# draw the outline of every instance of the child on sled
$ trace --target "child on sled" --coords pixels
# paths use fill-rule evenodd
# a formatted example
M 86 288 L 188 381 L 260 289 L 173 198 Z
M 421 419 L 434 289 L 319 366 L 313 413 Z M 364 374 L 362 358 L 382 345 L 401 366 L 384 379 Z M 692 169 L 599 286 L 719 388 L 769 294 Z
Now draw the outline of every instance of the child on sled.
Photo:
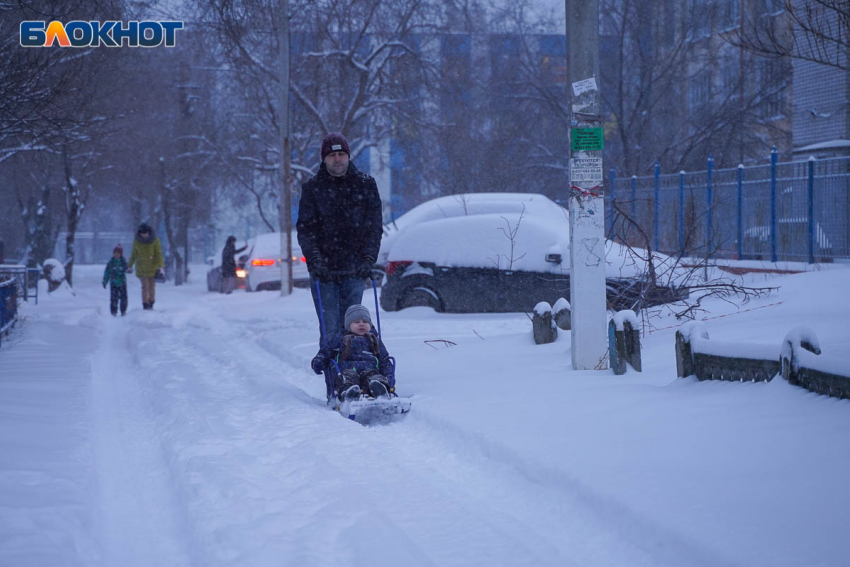
M 344 317 L 344 334 L 322 348 L 312 361 L 311 366 L 316 374 L 322 374 L 333 359 L 340 372 L 335 377 L 334 388 L 340 401 L 359 399 L 362 394 L 376 398 L 389 398 L 391 394 L 391 385 L 387 376 L 392 374 L 392 363 L 388 352 L 372 326 L 370 313 L 367 307 L 360 304 L 355 304 L 348 308 Z

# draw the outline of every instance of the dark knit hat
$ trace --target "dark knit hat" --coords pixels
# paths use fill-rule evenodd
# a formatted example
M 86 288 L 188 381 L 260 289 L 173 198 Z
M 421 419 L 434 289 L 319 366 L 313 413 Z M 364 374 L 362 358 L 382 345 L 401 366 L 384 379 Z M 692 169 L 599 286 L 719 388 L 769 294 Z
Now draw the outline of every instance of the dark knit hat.
M 354 304 L 347 309 L 344 318 L 344 326 L 347 331 L 353 321 L 360 319 L 367 321 L 371 324 L 371 317 L 368 308 L 361 304 Z
M 123 248 L 121 244 L 119 243 L 114 247 L 113 252 L 113 253 L 117 251 L 123 255 Z
M 325 136 L 321 145 L 321 157 L 322 162 L 329 153 L 336 151 L 343 151 L 350 156 L 350 150 L 348 141 L 340 132 L 332 132 Z

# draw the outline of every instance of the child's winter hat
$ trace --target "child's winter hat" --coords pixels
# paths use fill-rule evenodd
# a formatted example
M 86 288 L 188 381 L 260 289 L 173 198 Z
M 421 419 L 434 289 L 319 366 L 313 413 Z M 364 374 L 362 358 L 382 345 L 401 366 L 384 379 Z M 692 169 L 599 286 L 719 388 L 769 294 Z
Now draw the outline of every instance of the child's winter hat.
M 321 146 L 321 159 L 324 160 L 327 155 L 335 151 L 343 151 L 350 156 L 350 150 L 348 141 L 340 132 L 330 132 L 323 140 Z
M 113 252 L 113 253 L 117 251 L 123 255 L 123 248 L 120 242 L 114 247 Z
M 368 308 L 361 304 L 356 304 L 349 307 L 346 312 L 344 318 L 344 325 L 345 329 L 348 329 L 353 321 L 360 319 L 367 321 L 371 324 L 371 317 Z

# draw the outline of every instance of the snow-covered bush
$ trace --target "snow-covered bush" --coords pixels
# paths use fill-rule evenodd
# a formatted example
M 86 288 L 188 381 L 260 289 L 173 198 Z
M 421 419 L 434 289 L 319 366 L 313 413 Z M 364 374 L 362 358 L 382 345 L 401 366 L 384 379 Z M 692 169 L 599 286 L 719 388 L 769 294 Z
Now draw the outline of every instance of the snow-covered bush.
M 51 292 L 58 288 L 65 279 L 66 275 L 64 265 L 56 259 L 51 258 L 46 260 L 43 264 L 43 274 L 48 283 L 48 291 Z

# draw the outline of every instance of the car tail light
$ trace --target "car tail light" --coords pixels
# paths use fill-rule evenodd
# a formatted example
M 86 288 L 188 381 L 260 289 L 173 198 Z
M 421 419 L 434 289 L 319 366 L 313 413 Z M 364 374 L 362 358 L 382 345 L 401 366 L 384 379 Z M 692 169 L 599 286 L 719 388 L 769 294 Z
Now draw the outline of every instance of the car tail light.
M 301 255 L 300 260 L 302 263 L 306 263 L 306 257 Z
M 305 263 L 306 261 L 306 257 L 302 256 L 293 256 L 292 259 L 293 262 L 296 263 L 300 261 L 301 263 Z
M 236 272 L 236 276 L 239 278 L 244 278 L 246 277 L 246 273 L 244 269 L 237 269 Z
M 275 264 L 275 260 L 271 259 L 254 259 L 251 263 L 252 266 L 272 266 Z
M 397 270 L 402 269 L 413 263 L 410 261 L 391 261 L 386 264 L 386 269 L 385 271 L 386 275 L 393 275 Z

